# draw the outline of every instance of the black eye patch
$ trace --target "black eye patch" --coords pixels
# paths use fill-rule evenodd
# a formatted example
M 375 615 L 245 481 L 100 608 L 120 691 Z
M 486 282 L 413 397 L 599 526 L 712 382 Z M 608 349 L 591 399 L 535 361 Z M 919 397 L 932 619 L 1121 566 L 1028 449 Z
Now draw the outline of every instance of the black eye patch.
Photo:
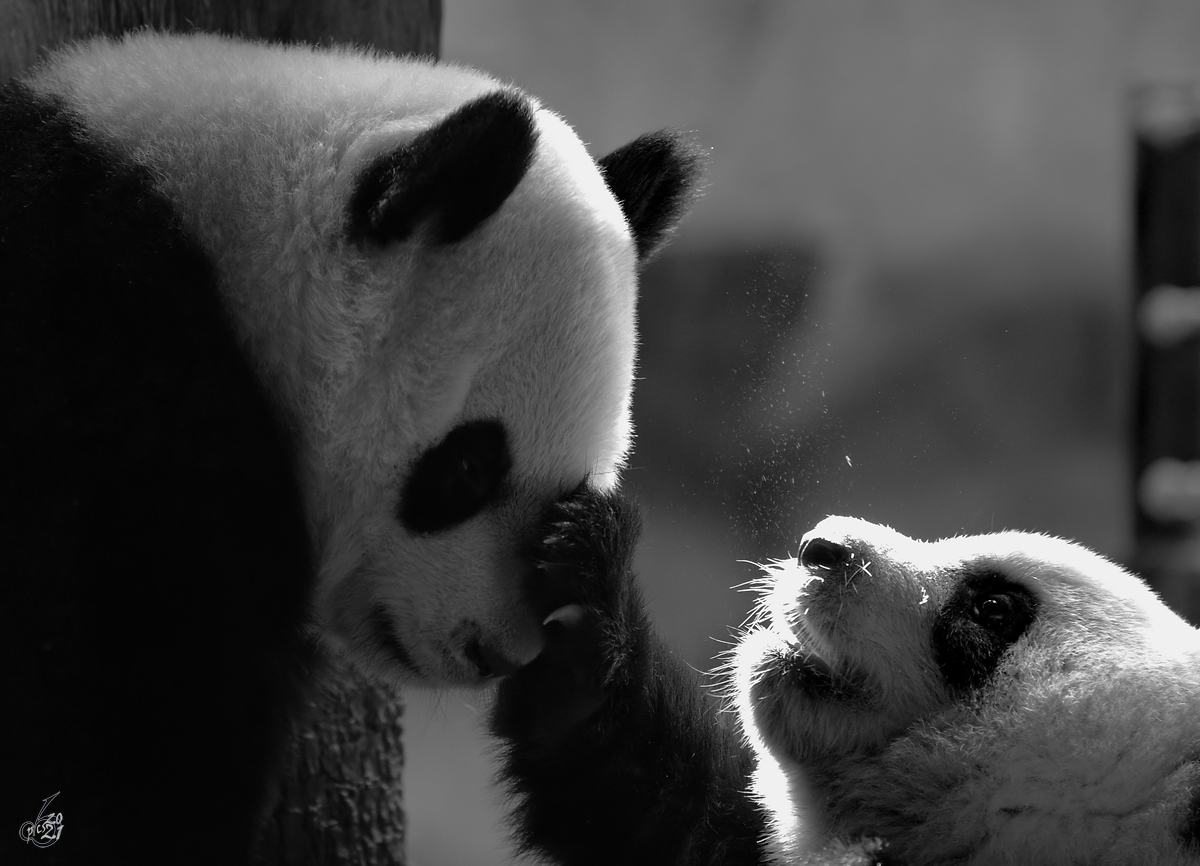
M 499 421 L 485 420 L 465 423 L 452 429 L 441 442 L 425 451 L 415 463 L 403 488 L 397 514 L 401 523 L 412 532 L 427 534 L 451 528 L 474 516 L 495 498 L 512 465 L 505 428 Z
M 933 625 L 932 644 L 935 659 L 948 685 L 957 691 L 969 691 L 987 684 L 1008 648 L 1026 632 L 1037 616 L 1038 601 L 1027 589 L 1010 581 L 1001 574 L 989 571 L 965 576 L 954 593 L 941 608 Z

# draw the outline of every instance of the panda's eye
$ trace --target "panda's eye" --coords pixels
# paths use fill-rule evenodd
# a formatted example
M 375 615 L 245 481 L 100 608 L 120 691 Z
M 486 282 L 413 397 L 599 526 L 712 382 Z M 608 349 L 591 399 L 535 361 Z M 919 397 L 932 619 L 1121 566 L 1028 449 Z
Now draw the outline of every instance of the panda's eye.
M 982 624 L 992 626 L 1000 626 L 1012 612 L 1012 600 L 1006 595 L 988 595 L 976 600 L 972 608 L 973 617 Z
M 504 427 L 499 421 L 474 421 L 455 427 L 440 443 L 424 452 L 415 463 L 402 492 L 398 516 L 405 527 L 417 533 L 430 533 L 450 528 L 474 516 L 495 497 L 512 464 Z
M 1005 641 L 1015 640 L 1024 630 L 1028 624 L 1027 619 L 1018 612 L 1016 603 L 1011 593 L 995 593 L 981 594 L 974 599 L 971 609 L 971 619 Z
M 1037 618 L 1040 604 L 1037 596 L 1027 588 L 1007 578 L 1004 574 L 989 570 L 960 574 L 955 588 L 936 615 L 931 636 L 935 657 L 948 685 L 956 689 L 969 690 L 981 687 L 992 677 L 1010 647 L 1026 633 Z

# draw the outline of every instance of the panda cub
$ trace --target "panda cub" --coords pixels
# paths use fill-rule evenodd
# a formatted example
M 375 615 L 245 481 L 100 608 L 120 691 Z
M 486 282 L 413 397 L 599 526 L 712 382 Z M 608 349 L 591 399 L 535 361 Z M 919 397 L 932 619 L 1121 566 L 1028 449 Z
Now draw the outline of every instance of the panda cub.
M 287 715 L 322 646 L 333 646 L 382 683 L 485 684 L 535 658 L 544 643 L 542 620 L 557 604 L 528 554 L 549 504 L 575 490 L 613 488 L 629 445 L 637 270 L 667 238 L 694 192 L 701 156 L 675 133 L 653 133 L 595 161 L 565 122 L 529 96 L 466 67 L 367 54 L 145 32 L 67 47 L 0 92 L 0 600 L 0 673 L 10 737 L 0 761 L 4 826 L 16 829 L 56 790 L 67 830 L 45 857 L 120 862 L 163 852 L 131 832 L 131 822 L 175 846 L 170 862 L 231 863 L 245 858 Z
M 1200 632 L 1169 610 L 1140 580 L 1093 552 L 1059 539 L 1016 531 L 923 543 L 861 520 L 830 516 L 803 537 L 799 558 L 768 566 L 760 608 L 732 654 L 730 690 L 749 751 L 728 731 L 694 677 L 655 640 L 628 572 L 635 517 L 613 496 L 573 504 L 544 544 L 545 567 L 573 583 L 576 600 L 551 616 L 548 652 L 501 687 L 493 728 L 507 740 L 505 775 L 519 802 L 517 817 L 521 844 L 569 864 L 612 862 L 735 864 L 901 863 L 1200 864 Z

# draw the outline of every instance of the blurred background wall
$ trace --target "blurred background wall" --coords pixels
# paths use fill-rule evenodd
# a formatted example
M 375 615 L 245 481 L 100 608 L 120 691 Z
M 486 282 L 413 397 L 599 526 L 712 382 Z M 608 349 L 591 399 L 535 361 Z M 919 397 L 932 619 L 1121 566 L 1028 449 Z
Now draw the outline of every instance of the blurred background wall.
M 1136 83 L 1200 79 L 1200 3 L 1177 0 L 602 0 L 445 0 L 443 57 L 487 69 L 535 94 L 569 119 L 597 156 L 648 130 L 670 125 L 687 129 L 712 150 L 707 192 L 669 250 L 644 276 L 641 304 L 642 362 L 635 398 L 638 439 L 624 482 L 644 504 L 648 525 L 638 564 L 661 627 L 693 665 L 706 670 L 752 599 L 729 588 L 756 576 L 752 563 L 795 554 L 802 533 L 827 513 L 852 513 L 924 538 L 1018 527 L 1073 537 L 1121 561 L 1132 553 L 1130 470 L 1132 142 L 1127 94 Z M 509 863 L 485 739 L 479 735 L 480 700 L 451 693 L 407 699 L 409 857 L 419 866 Z

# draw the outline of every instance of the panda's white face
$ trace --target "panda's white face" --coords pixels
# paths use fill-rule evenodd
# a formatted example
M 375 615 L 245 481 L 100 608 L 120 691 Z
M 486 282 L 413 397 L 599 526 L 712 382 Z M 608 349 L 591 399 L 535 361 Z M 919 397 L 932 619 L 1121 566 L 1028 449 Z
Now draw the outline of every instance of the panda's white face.
M 341 51 L 269 47 L 204 36 L 184 38 L 141 33 L 117 43 L 92 42 L 58 55 L 31 79 L 31 87 L 66 102 L 117 147 L 147 167 L 217 271 L 226 307 L 255 367 L 292 427 L 320 566 L 314 613 L 326 634 L 349 650 L 369 670 L 386 679 L 471 684 L 512 670 L 538 653 L 545 606 L 526 549 L 549 502 L 586 482 L 602 488 L 615 484 L 630 441 L 630 399 L 634 367 L 636 267 L 678 213 L 696 169 L 667 158 L 673 179 L 659 188 L 653 143 L 601 172 L 569 126 L 530 99 L 473 70 Z M 609 187 L 628 174 L 624 211 Z M 629 213 L 647 213 L 644 233 Z
M 735 688 L 742 724 L 760 755 L 760 788 L 775 809 L 777 831 L 802 847 L 809 834 L 878 835 L 888 840 L 897 856 L 939 863 L 939 857 L 1003 862 L 1110 862 L 1134 862 L 1126 856 L 1147 844 L 1178 853 L 1192 805 L 1188 791 L 1200 782 L 1200 633 L 1164 606 L 1141 581 L 1093 552 L 1057 538 L 1012 532 L 923 543 L 861 520 L 831 516 L 805 535 L 798 559 L 769 566 L 759 618 L 737 650 Z M 774 782 L 787 788 L 782 795 L 765 791 Z
M 427 251 L 419 263 L 421 291 L 429 294 L 417 316 L 402 312 L 380 351 L 395 355 L 375 365 L 370 386 L 383 396 L 364 401 L 352 394 L 334 417 L 352 418 L 354 404 L 381 407 L 379 417 L 358 419 L 341 433 L 345 441 L 357 441 L 362 430 L 379 431 L 379 448 L 372 454 L 332 448 L 333 488 L 343 499 L 333 504 L 327 566 L 320 580 L 331 629 L 372 669 L 384 675 L 467 682 L 488 674 L 505 674 L 533 658 L 541 648 L 541 618 L 549 612 L 529 597 L 537 577 L 524 555 L 548 502 L 586 482 L 605 489 L 615 484 L 630 437 L 629 405 L 634 356 L 635 254 L 621 212 L 583 148 L 559 119 L 541 111 L 539 149 L 526 177 L 491 220 L 452 249 Z M 380 479 L 368 501 L 353 501 L 369 478 Z M 397 251 L 383 250 L 379 265 L 385 273 Z

